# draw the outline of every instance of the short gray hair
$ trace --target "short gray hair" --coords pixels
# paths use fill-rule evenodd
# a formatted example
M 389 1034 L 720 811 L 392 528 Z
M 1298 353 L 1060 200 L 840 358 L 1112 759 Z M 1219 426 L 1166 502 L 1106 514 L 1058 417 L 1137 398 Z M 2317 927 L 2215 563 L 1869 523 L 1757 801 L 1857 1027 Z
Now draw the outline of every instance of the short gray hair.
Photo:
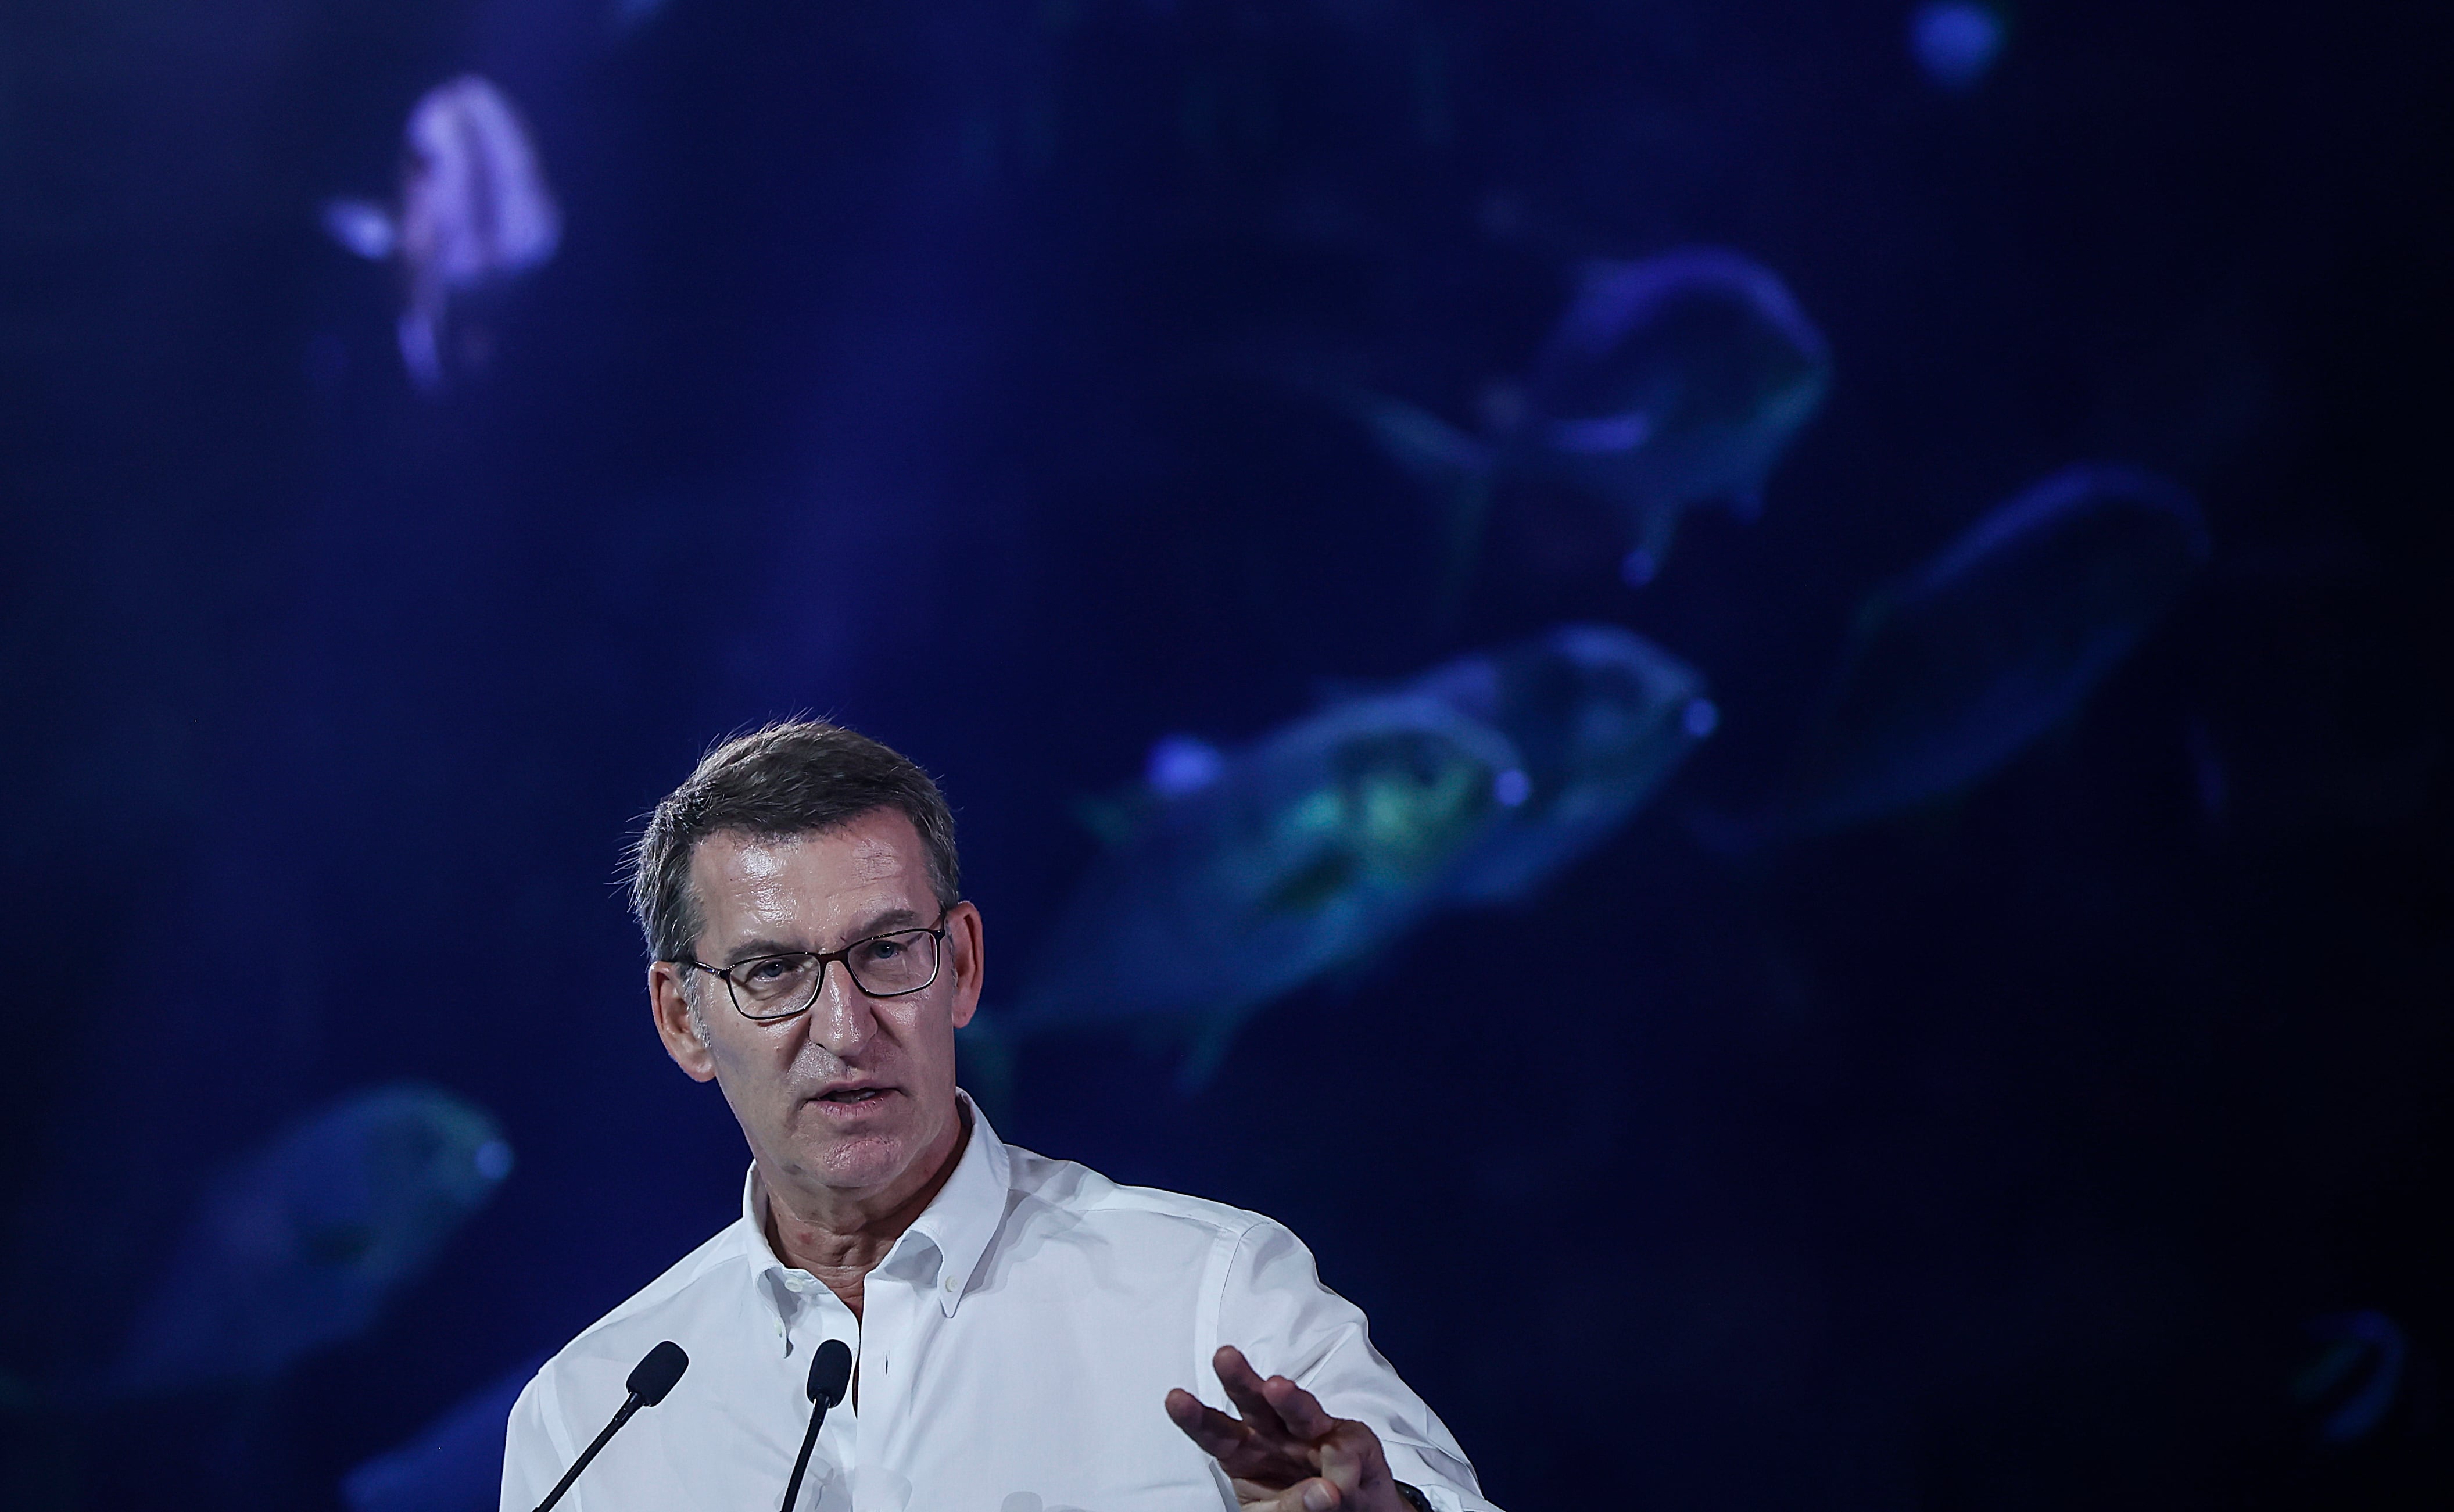
M 632 912 L 640 924 L 652 960 L 689 960 L 705 918 L 691 883 L 691 866 L 699 840 L 730 831 L 767 840 L 833 831 L 878 810 L 895 809 L 909 817 L 924 844 L 929 884 L 942 910 L 961 898 L 954 817 L 937 785 L 922 768 L 880 742 L 826 721 L 797 718 L 719 742 L 709 750 L 687 779 L 654 807 L 631 851 L 625 872 Z

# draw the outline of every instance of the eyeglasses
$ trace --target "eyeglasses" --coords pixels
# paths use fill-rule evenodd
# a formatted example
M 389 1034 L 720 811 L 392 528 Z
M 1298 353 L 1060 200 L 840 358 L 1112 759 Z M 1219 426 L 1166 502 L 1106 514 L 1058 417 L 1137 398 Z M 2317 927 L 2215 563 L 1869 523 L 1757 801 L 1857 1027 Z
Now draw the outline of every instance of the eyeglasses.
M 754 957 L 721 969 L 692 958 L 676 962 L 723 979 L 736 1011 L 754 1021 L 776 1021 L 808 1011 L 822 990 L 828 963 L 841 960 L 855 985 L 871 998 L 883 998 L 911 995 L 932 986 L 939 971 L 940 944 L 947 933 L 941 915 L 939 926 L 891 931 L 857 940 L 835 952 L 798 952 Z

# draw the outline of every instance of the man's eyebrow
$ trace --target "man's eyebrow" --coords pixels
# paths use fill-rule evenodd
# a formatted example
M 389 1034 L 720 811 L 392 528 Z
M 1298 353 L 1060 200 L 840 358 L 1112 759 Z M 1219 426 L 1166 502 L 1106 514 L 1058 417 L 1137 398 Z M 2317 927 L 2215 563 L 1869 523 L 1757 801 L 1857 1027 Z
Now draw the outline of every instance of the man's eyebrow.
M 726 955 L 723 963 L 728 967 L 751 959 L 769 956 L 802 953 L 807 949 L 803 945 L 761 937 L 740 943 Z
M 896 907 L 869 917 L 853 932 L 853 939 L 864 938 L 881 933 L 915 925 L 921 915 L 908 907 Z
M 870 917 L 854 928 L 845 943 L 849 944 L 881 933 L 915 926 L 921 915 L 908 906 L 897 906 Z M 768 956 L 813 953 L 806 944 L 787 942 L 766 937 L 758 937 L 739 943 L 728 953 L 722 963 L 728 968 L 745 961 Z

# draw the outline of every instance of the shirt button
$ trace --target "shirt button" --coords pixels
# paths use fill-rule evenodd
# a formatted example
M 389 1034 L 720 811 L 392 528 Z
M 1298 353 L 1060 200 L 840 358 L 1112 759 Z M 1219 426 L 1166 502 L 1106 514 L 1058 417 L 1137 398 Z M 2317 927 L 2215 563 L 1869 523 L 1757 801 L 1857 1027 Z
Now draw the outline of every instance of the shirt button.
M 943 1281 L 944 1289 L 951 1294 L 958 1290 L 958 1282 L 956 1279 L 950 1277 Z

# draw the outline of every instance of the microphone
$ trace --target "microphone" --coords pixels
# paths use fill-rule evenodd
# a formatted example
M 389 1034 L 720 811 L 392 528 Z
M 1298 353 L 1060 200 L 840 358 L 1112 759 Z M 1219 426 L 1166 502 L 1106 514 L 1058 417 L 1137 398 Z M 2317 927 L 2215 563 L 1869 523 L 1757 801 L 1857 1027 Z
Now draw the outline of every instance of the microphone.
M 782 1501 L 782 1512 L 794 1512 L 806 1470 L 827 1411 L 842 1400 L 852 1373 L 853 1361 L 850 1349 L 841 1340 L 827 1340 L 815 1349 L 806 1388 L 815 1408 Z
M 660 1404 L 690 1364 L 686 1354 L 674 1341 L 661 1341 L 638 1362 L 625 1382 L 628 1398 L 611 1421 L 560 1480 L 534 1512 L 548 1512 L 563 1496 L 584 1469 L 640 1407 Z

